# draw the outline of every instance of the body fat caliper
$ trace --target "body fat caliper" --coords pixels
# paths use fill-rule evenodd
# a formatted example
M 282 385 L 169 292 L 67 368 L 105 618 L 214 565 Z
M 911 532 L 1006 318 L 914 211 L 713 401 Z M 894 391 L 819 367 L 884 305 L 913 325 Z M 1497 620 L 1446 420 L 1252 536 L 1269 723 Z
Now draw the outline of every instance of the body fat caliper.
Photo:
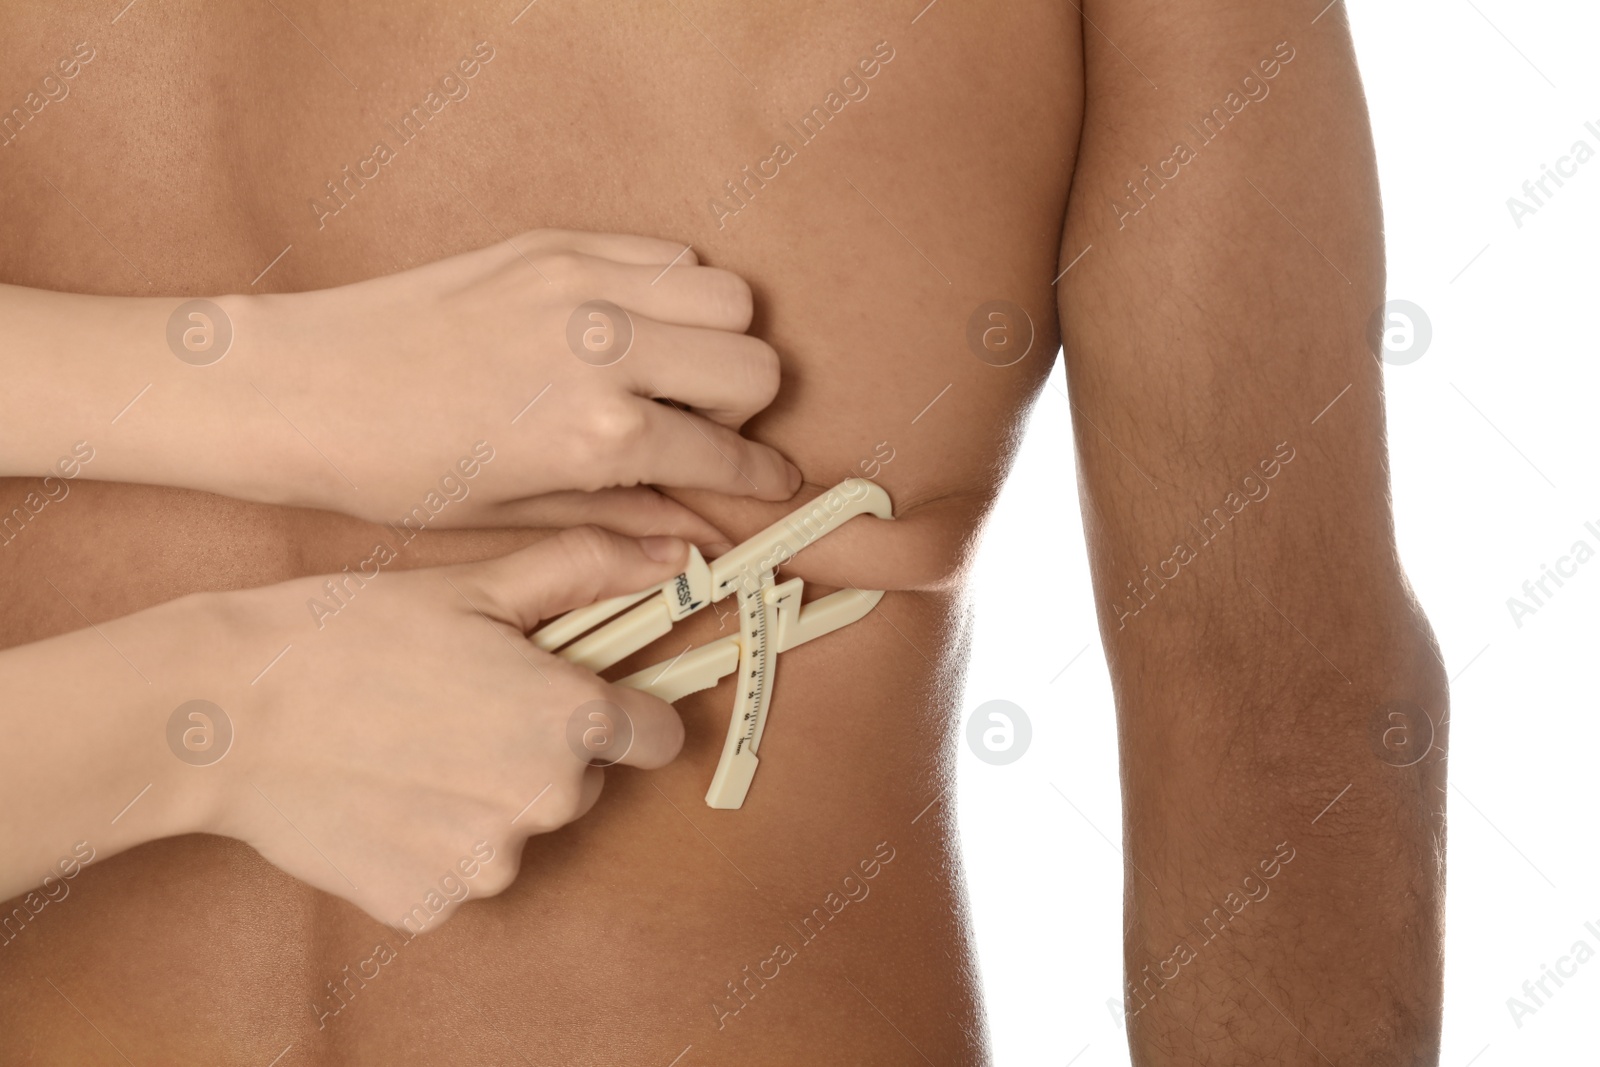
M 802 579 L 776 583 L 775 571 L 802 549 L 856 515 L 871 514 L 884 519 L 893 518 L 888 493 L 869 480 L 852 477 L 708 564 L 692 545 L 687 570 L 660 585 L 560 615 L 532 635 L 535 645 L 593 671 L 603 670 L 669 632 L 675 622 L 733 594 L 738 599 L 740 631 L 623 678 L 618 684 L 648 692 L 669 702 L 716 685 L 720 679 L 737 670 L 736 698 L 723 751 L 705 801 L 711 808 L 741 808 L 758 764 L 757 753 L 770 708 L 776 655 L 856 621 L 868 614 L 883 595 L 881 591 L 842 590 L 802 606 Z

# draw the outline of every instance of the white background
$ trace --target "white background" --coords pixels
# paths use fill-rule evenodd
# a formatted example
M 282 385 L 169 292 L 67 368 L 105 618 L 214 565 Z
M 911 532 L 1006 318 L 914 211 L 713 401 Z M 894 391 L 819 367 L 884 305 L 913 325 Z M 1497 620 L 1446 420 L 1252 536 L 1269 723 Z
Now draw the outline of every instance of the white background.
M 1506 602 L 1581 539 L 1600 552 L 1600 488 L 1597 484 L 1596 241 L 1600 234 L 1600 158 L 1593 159 L 1518 227 L 1505 202 L 1582 139 L 1600 153 L 1600 79 L 1600 12 L 1593 4 L 1451 0 L 1398 4 L 1355 0 L 1348 9 L 1374 124 L 1384 199 L 1391 298 L 1416 302 L 1432 319 L 1432 347 L 1415 363 L 1385 368 L 1393 484 L 1402 560 L 1438 635 L 1452 680 L 1448 928 L 1443 1065 L 1454 1067 L 1599 1062 L 1600 957 L 1586 964 L 1518 1028 L 1506 1003 L 1581 938 L 1600 953 L 1586 920 L 1600 927 L 1600 862 L 1594 820 L 1600 753 L 1595 670 L 1600 654 L 1600 557 L 1587 563 L 1518 628 Z M 1094 615 L 1071 456 L 1070 414 L 1058 361 L 977 562 L 977 635 L 963 714 L 992 698 L 1017 702 L 1032 719 L 1033 743 L 1018 763 L 992 767 L 961 749 L 959 815 L 997 1062 L 1098 1067 L 1129 1063 L 1124 1038 L 1106 1003 L 1120 996 L 1120 823 L 1112 696 Z M 1043 593 L 1059 607 L 1042 628 L 1023 613 Z

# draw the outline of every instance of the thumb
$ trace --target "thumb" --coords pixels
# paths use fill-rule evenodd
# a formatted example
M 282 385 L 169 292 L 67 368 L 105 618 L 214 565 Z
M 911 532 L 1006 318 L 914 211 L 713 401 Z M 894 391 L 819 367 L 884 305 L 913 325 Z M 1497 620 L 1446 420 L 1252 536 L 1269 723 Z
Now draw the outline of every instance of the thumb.
M 660 583 L 680 572 L 687 563 L 687 543 L 679 538 L 662 536 L 634 539 L 594 526 L 573 527 L 509 555 L 464 566 L 465 576 L 480 592 L 484 611 L 518 627 L 526 634 L 544 619 L 615 596 L 634 593 Z

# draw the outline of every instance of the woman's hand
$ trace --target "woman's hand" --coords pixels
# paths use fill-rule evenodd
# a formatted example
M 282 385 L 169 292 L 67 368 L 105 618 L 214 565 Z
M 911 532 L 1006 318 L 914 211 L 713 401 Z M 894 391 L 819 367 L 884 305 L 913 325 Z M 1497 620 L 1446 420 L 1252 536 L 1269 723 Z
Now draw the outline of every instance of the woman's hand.
M 704 266 L 682 245 L 648 238 L 540 230 L 494 246 L 404 272 L 331 290 L 264 299 L 245 311 L 239 366 L 256 363 L 248 321 L 254 317 L 275 365 L 258 369 L 284 417 L 278 439 L 310 471 L 316 505 L 377 521 L 395 521 L 469 466 L 483 467 L 468 498 L 441 509 L 434 522 L 446 526 L 532 524 L 545 521 L 549 494 L 648 485 L 700 488 L 768 500 L 785 500 L 799 487 L 799 473 L 773 449 L 740 437 L 736 430 L 776 396 L 779 380 L 778 356 L 767 343 L 744 334 L 753 316 L 750 288 L 735 274 Z
M 229 716 L 233 739 L 226 757 L 209 766 L 183 769 L 213 796 L 205 829 L 244 840 L 292 876 L 352 902 L 390 925 L 430 926 L 457 903 L 451 895 L 491 896 L 509 885 L 517 873 L 523 840 L 581 817 L 597 800 L 605 773 L 590 758 L 654 769 L 674 759 L 683 743 L 683 725 L 672 706 L 640 691 L 617 687 L 536 647 L 525 637 L 543 618 L 666 580 L 686 562 L 685 542 L 667 537 L 638 541 L 580 526 L 499 560 L 378 575 L 359 588 L 344 577 L 346 606 L 316 628 L 305 602 L 327 598 L 320 576 L 244 592 L 202 596 L 228 640 L 235 684 L 210 698 Z M 289 651 L 253 684 L 250 674 L 287 643 Z
M 43 641 L 0 651 L 0 687 L 11 696 L 0 718 L 8 737 L 0 756 L 0 900 L 30 889 L 76 841 L 84 857 L 105 858 L 147 841 L 198 831 L 237 837 L 295 878 L 351 901 L 387 924 L 430 927 L 464 897 L 497 893 L 514 879 L 525 837 L 557 828 L 587 812 L 600 793 L 603 772 L 591 759 L 653 769 L 677 756 L 683 725 L 672 707 L 651 695 L 619 687 L 538 648 L 525 637 L 540 620 L 598 600 L 650 587 L 682 570 L 687 548 L 678 538 L 629 539 L 594 527 L 578 527 L 499 559 L 441 568 L 314 577 L 249 590 L 197 594 Z

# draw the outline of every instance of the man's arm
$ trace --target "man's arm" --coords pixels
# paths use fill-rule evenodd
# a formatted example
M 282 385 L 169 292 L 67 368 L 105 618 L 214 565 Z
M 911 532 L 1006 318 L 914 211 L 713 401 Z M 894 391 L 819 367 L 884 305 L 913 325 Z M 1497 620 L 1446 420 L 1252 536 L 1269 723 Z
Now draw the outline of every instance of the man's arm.
M 1062 255 L 1061 310 L 1096 594 L 1116 691 L 1125 800 L 1127 1026 L 1135 1064 L 1435 1064 L 1438 1052 L 1442 961 L 1446 681 L 1430 631 L 1396 559 L 1385 457 L 1381 368 L 1367 345 L 1368 318 L 1384 299 L 1382 225 L 1369 125 L 1343 10 L 1251 0 L 1135 0 L 1084 6 L 1087 106 Z

